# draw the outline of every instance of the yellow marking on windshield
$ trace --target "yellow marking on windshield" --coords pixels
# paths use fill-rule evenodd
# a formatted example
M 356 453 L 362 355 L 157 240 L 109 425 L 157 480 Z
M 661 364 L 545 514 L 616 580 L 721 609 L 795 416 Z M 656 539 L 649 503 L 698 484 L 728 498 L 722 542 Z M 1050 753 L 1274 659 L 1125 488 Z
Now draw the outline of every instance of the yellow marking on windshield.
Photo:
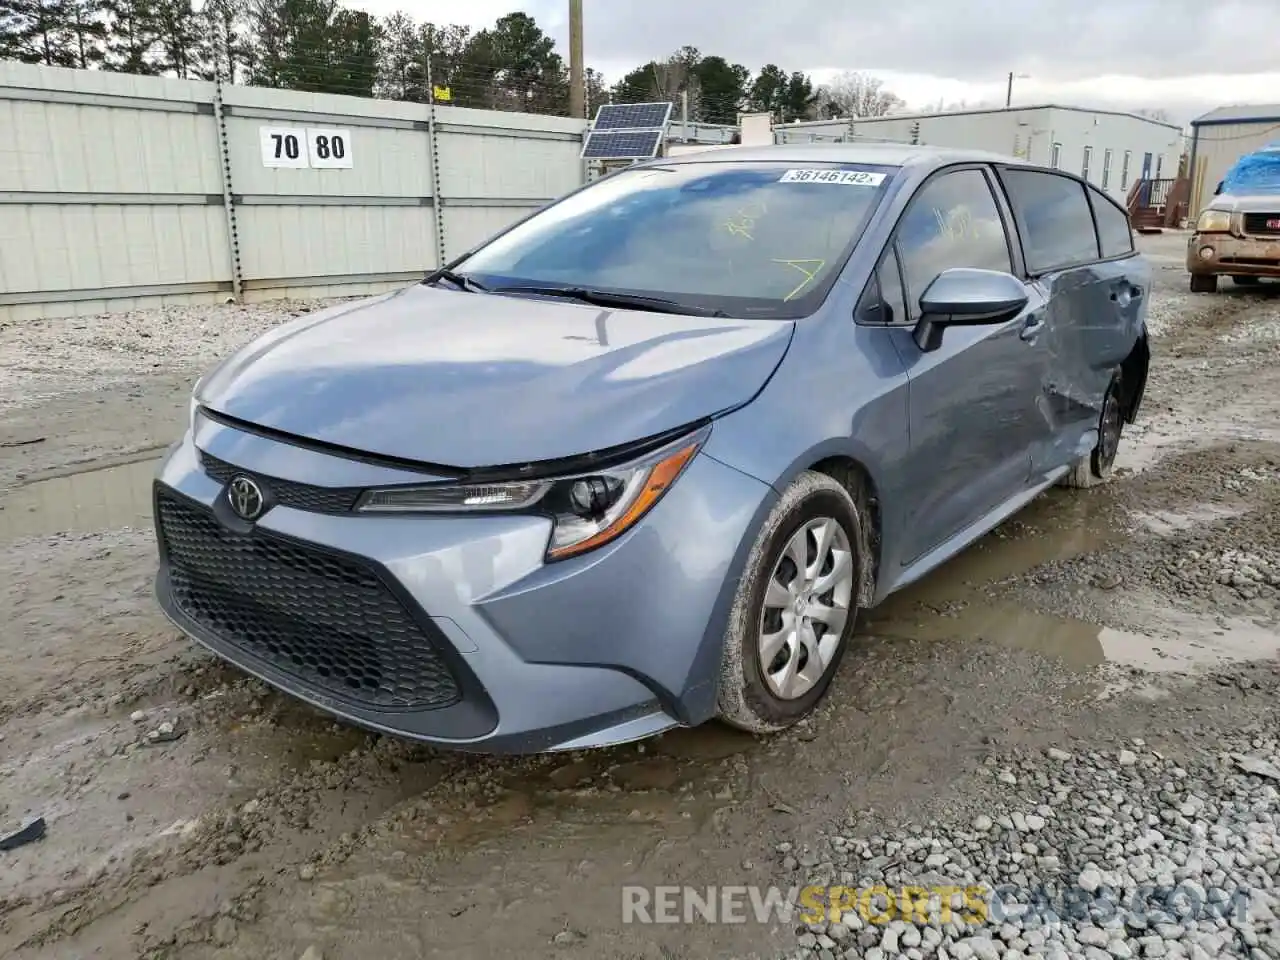
M 749 240 L 754 240 L 751 231 L 754 227 L 756 221 L 767 212 L 767 207 L 763 201 L 757 201 L 747 204 L 737 210 L 733 216 L 723 224 L 730 234 L 742 236 Z
M 788 294 L 783 298 L 784 302 L 791 300 L 812 281 L 825 264 L 825 259 L 774 259 L 773 262 L 790 266 L 804 274 L 804 279 Z M 805 264 L 817 264 L 811 269 L 806 268 Z

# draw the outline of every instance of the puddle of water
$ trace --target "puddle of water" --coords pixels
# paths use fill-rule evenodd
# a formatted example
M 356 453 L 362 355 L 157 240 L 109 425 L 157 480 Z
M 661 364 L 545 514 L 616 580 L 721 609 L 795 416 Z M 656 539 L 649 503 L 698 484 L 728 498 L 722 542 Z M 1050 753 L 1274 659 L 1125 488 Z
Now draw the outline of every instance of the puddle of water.
M 1146 512 L 1133 511 L 1133 518 L 1154 533 L 1163 536 L 1190 529 L 1200 525 L 1211 523 L 1243 515 L 1245 511 L 1239 508 L 1232 508 L 1210 504 L 1203 504 L 1184 511 L 1157 510 Z
M 913 584 L 892 595 L 872 613 L 869 622 L 913 617 L 912 611 L 921 606 L 940 610 L 967 596 L 976 587 L 1005 580 L 1044 564 L 1062 561 L 1100 549 L 1125 531 L 1114 525 L 1103 512 L 1101 499 L 1076 495 L 1070 491 L 1052 490 L 1038 498 L 1013 518 Z
M 1160 413 L 1127 430 L 1115 462 L 1116 475 L 1141 473 L 1156 465 L 1165 457 L 1206 441 L 1280 442 L 1280 430 L 1264 424 L 1272 417 L 1259 417 L 1252 397 L 1190 420 L 1179 421 Z
M 63 476 L 38 482 L 19 488 L 0 500 L 0 541 L 64 533 L 89 533 L 124 527 L 149 527 L 151 522 L 151 484 L 156 468 L 155 459 L 136 462 Z
M 903 636 L 934 641 L 976 639 L 1037 652 L 1082 669 L 1108 663 L 1154 672 L 1188 672 L 1198 667 L 1271 658 L 1280 653 L 1280 632 L 1243 620 L 1214 620 L 1192 617 L 1158 605 L 1154 600 L 1134 600 L 1134 606 L 1149 626 L 1141 632 L 1102 627 L 1088 622 L 1031 611 L 1012 604 L 979 602 L 956 606 L 947 614 L 918 613 L 913 617 L 877 617 L 868 621 L 868 632 L 888 636 Z

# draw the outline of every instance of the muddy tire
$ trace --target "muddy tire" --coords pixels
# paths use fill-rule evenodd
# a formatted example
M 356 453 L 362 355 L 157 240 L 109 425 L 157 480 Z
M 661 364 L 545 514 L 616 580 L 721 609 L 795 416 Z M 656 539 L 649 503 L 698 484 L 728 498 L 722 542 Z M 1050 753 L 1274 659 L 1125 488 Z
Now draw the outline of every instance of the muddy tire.
M 1254 286 L 1260 284 L 1260 278 L 1256 276 L 1245 275 L 1232 276 L 1233 283 L 1242 286 Z
M 867 549 L 865 510 L 843 485 L 826 474 L 807 471 L 785 490 L 764 523 L 751 550 L 738 585 L 724 640 L 718 688 L 718 713 L 725 723 L 758 734 L 774 733 L 793 725 L 811 712 L 825 695 L 854 629 L 865 576 L 864 560 Z
M 1077 489 L 1088 489 L 1107 482 L 1111 477 L 1123 430 L 1124 414 L 1121 406 L 1122 388 L 1121 374 L 1118 370 L 1113 376 L 1105 396 L 1099 422 L 1099 438 L 1090 454 L 1078 460 L 1064 479 L 1062 485 Z
M 1194 293 L 1216 293 L 1218 288 L 1218 279 L 1217 275 L 1202 275 L 1192 274 L 1190 277 L 1190 291 Z

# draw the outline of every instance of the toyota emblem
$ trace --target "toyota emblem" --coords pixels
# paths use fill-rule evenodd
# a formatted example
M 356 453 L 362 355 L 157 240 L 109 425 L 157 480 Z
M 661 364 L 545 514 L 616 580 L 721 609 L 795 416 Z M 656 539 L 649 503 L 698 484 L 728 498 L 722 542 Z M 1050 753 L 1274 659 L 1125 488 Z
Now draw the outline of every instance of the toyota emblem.
M 227 492 L 228 501 L 234 512 L 241 518 L 245 520 L 254 520 L 262 514 L 265 502 L 263 492 L 254 480 L 244 475 L 237 475 L 228 483 Z

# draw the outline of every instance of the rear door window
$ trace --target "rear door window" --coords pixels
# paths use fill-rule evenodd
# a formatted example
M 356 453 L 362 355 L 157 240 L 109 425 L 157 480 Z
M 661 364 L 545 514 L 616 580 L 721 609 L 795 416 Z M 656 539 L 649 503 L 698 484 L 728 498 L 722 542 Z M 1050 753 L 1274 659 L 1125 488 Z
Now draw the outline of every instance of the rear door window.
M 1128 215 L 1120 206 L 1100 191 L 1090 187 L 1089 198 L 1092 205 L 1098 233 L 1102 258 L 1120 257 L 1134 252 L 1134 244 Z
M 1094 261 L 1099 258 L 1098 238 L 1084 184 L 1070 177 L 1032 170 L 1004 169 L 1000 175 L 1019 223 L 1028 273 L 1039 274 Z

